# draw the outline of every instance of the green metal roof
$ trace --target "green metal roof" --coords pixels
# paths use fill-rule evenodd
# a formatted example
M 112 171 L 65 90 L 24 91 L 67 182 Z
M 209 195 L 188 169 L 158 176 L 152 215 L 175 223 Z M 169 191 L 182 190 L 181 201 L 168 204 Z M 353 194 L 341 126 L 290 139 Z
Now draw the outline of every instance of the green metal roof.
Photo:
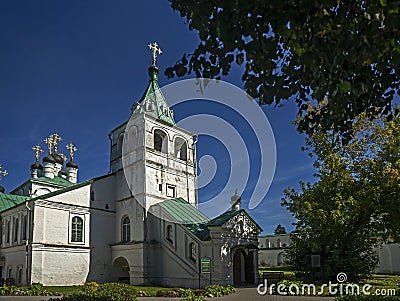
M 206 224 L 185 224 L 184 226 L 196 236 L 201 240 L 210 240 L 210 236 L 209 232 L 210 232 Z
M 158 204 L 164 209 L 175 219 L 177 223 L 186 224 L 206 224 L 209 220 L 205 215 L 196 208 L 181 198 L 177 198 L 175 199 L 167 200 Z
M 0 212 L 2 212 L 16 206 L 21 204 L 25 202 L 28 198 L 29 197 L 23 196 L 7 194 L 4 194 L 0 193 Z
M 235 211 L 228 211 L 224 213 L 209 221 L 207 225 L 210 226 L 221 226 L 226 222 L 241 212 L 245 210 L 242 209 L 241 210 Z
M 254 220 L 244 209 L 241 209 L 237 211 L 228 211 L 222 214 L 211 220 L 207 223 L 207 226 L 221 226 L 227 222 L 229 220 L 240 213 L 244 212 L 243 213 L 262 231 L 262 229 Z
M 74 185 L 76 184 L 72 183 L 65 179 L 61 177 L 55 176 L 53 179 L 45 177 L 41 177 L 37 179 L 32 179 L 33 182 L 40 182 L 48 184 L 53 184 L 58 186 L 69 187 Z
M 138 103 L 135 103 L 132 109 L 132 114 L 145 113 L 155 118 L 163 121 L 171 125 L 175 125 L 174 117 L 173 116 L 173 111 L 169 107 L 166 101 L 164 96 L 161 91 L 158 84 L 158 68 L 154 65 L 149 68 L 149 84 L 146 90 Z

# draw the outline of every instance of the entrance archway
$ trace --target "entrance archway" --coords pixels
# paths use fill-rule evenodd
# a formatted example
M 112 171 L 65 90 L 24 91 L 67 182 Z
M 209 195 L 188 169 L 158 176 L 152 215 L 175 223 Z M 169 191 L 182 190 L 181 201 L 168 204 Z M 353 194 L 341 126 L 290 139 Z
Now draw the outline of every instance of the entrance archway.
M 280 266 L 284 265 L 285 261 L 284 253 L 282 252 L 280 252 L 277 256 L 277 265 Z
M 130 282 L 129 269 L 129 264 L 127 260 L 123 257 L 119 257 L 114 261 L 113 265 L 115 269 L 117 274 L 117 278 L 118 282 L 127 283 L 129 284 Z
M 235 251 L 233 258 L 233 276 L 234 284 L 237 285 L 245 284 L 246 280 L 245 268 L 246 264 L 245 259 L 245 254 L 243 250 L 239 249 Z
M 246 283 L 249 284 L 253 284 L 255 283 L 254 266 L 254 255 L 252 251 L 251 251 L 247 254 L 246 259 L 246 263 L 245 267 L 246 271 Z

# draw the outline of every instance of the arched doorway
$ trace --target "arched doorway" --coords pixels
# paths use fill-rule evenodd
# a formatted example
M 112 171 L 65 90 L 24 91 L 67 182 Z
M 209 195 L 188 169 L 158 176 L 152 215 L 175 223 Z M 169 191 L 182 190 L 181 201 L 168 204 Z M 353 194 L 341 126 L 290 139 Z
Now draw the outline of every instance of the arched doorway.
M 280 266 L 284 265 L 285 261 L 284 253 L 283 252 L 279 252 L 281 253 L 278 253 L 277 258 L 277 265 Z
M 234 285 L 241 285 L 245 284 L 246 280 L 246 275 L 245 270 L 246 262 L 245 258 L 246 256 L 243 250 L 241 249 L 237 249 L 234 254 L 233 259 L 233 279 Z
M 251 251 L 247 254 L 246 259 L 246 263 L 245 267 L 246 271 L 246 283 L 249 284 L 253 284 L 255 283 L 254 266 L 254 255 L 252 251 Z
M 118 282 L 127 283 L 129 284 L 130 282 L 129 269 L 129 264 L 127 260 L 123 257 L 119 257 L 116 259 L 115 260 L 113 265 L 115 269 L 117 274 L 117 278 Z

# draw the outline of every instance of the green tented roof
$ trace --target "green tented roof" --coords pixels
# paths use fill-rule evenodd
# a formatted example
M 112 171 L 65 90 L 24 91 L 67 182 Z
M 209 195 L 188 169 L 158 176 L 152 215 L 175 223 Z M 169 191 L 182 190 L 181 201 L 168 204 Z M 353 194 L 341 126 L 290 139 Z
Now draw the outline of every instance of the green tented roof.
M 65 187 L 69 187 L 74 185 L 76 185 L 61 177 L 56 176 L 53 179 L 45 177 L 41 177 L 37 179 L 32 179 L 33 182 L 41 182 L 49 184 L 52 184 Z
M 137 104 L 136 102 L 132 108 L 132 114 L 140 113 L 144 113 L 155 118 L 163 121 L 171 125 L 175 125 L 174 117 L 173 116 L 173 111 L 169 107 L 166 101 L 164 96 L 161 91 L 158 84 L 158 68 L 155 66 L 151 66 L 149 69 L 149 84 L 146 90 L 141 98 Z
M 186 224 L 203 224 L 208 222 L 210 220 L 196 208 L 181 198 L 177 198 L 158 203 L 164 209 L 175 219 L 177 223 Z
M 2 212 L 16 206 L 21 204 L 25 202 L 29 198 L 25 196 L 14 195 L 8 194 L 4 194 L 0 193 L 0 212 Z

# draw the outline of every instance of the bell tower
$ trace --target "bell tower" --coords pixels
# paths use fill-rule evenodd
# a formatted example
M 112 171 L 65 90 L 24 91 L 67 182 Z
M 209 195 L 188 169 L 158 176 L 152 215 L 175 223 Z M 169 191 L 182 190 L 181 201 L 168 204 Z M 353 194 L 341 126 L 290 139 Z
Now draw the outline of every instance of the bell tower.
M 168 199 L 181 198 L 197 208 L 196 179 L 196 153 L 195 149 L 196 135 L 177 126 L 174 119 L 174 115 L 159 87 L 158 82 L 159 69 L 156 65 L 157 56 L 162 53 L 156 42 L 148 45 L 152 53 L 152 65 L 148 68 L 149 83 L 142 97 L 132 107 L 130 119 L 110 132 L 111 149 L 110 164 L 110 171 L 114 173 L 124 173 L 127 182 L 132 194 L 138 202 L 142 204 L 146 211 L 153 205 Z

